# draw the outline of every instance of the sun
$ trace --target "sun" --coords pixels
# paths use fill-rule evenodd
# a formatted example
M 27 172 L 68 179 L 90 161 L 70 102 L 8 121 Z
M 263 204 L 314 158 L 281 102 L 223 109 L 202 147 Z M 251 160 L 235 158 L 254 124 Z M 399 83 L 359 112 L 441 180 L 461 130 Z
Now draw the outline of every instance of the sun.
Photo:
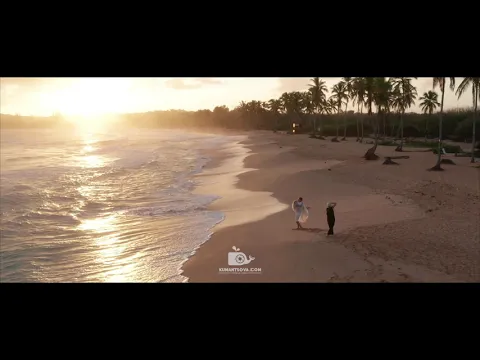
M 51 94 L 51 102 L 58 112 L 67 116 L 81 118 L 84 122 L 86 118 L 97 118 L 101 115 L 109 113 L 116 113 L 124 110 L 129 99 L 130 79 L 126 78 L 77 78 L 70 82 L 70 84 L 57 90 Z

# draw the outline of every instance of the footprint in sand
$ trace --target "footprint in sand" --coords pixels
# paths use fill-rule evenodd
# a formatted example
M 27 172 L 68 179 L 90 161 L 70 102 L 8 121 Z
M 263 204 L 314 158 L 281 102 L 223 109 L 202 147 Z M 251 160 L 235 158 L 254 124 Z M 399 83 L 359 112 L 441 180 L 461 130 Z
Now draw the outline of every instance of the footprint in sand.
M 300 229 L 294 228 L 291 230 L 295 230 L 305 232 L 315 233 L 319 233 L 323 231 L 326 231 L 319 228 L 306 228 Z

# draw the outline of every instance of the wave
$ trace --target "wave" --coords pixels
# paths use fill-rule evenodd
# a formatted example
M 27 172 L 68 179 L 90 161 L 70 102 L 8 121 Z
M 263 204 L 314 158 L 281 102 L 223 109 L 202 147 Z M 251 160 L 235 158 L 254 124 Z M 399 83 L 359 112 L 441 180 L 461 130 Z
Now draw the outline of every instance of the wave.
M 178 276 L 183 283 L 188 282 L 188 278 L 182 275 L 184 271 L 183 266 L 191 257 L 195 255 L 199 248 L 211 238 L 214 232 L 213 231 L 214 227 L 225 220 L 225 215 L 219 212 L 220 216 L 215 222 L 214 221 L 208 229 L 208 233 L 205 237 L 203 241 L 198 244 L 193 250 L 188 253 L 180 263 L 177 269 Z M 178 277 L 171 277 L 173 278 L 163 280 L 162 282 L 170 282 Z
M 116 135 L 108 134 L 90 143 L 92 150 L 85 153 L 86 140 L 77 138 L 58 143 L 57 149 L 52 148 L 53 141 L 44 141 L 38 149 L 39 156 L 21 170 L 12 162 L 8 171 L 2 170 L 1 234 L 4 239 L 0 250 L 3 261 L 1 265 L 2 281 L 151 281 L 177 282 L 185 280 L 180 274 L 183 263 L 211 236 L 213 227 L 224 219 L 224 214 L 208 210 L 208 205 L 221 197 L 214 195 L 193 195 L 192 190 L 198 185 L 195 175 L 201 172 L 210 159 L 201 152 L 205 149 L 217 149 L 227 143 L 229 138 L 169 131 L 147 131 L 112 139 L 104 138 Z M 82 157 L 94 155 L 103 161 L 103 165 L 95 168 L 85 167 Z M 25 148 L 35 148 L 40 142 L 30 136 L 25 136 Z M 99 222 L 106 220 L 106 231 L 82 226 Z M 47 143 L 49 153 L 62 153 L 65 157 L 61 161 L 43 152 Z M 107 223 L 114 218 L 112 226 Z
M 168 203 L 162 206 L 152 207 L 139 207 L 127 210 L 125 212 L 126 215 L 149 216 L 160 216 L 189 215 L 196 212 L 208 210 L 208 205 L 217 200 L 221 197 L 214 195 L 211 196 L 199 196 L 192 204 L 192 200 L 186 201 L 179 201 L 171 203 Z
M 46 159 L 50 157 L 49 155 L 38 155 L 34 156 L 21 156 L 12 158 L 8 158 L 4 161 L 9 162 L 19 162 L 24 161 L 35 160 Z

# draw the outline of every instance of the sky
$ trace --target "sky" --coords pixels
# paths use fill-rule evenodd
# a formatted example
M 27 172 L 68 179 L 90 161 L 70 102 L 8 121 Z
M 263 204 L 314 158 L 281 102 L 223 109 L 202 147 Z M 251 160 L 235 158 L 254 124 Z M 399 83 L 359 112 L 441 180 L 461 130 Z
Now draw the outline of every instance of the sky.
M 142 112 L 159 110 L 180 109 L 189 110 L 212 109 L 216 106 L 225 105 L 232 109 L 242 101 L 258 100 L 263 101 L 279 97 L 283 92 L 307 90 L 310 78 L 0 78 L 0 112 L 6 114 L 14 114 L 40 116 L 49 116 L 56 111 L 66 115 L 97 115 L 106 113 Z M 445 95 L 445 109 L 473 106 L 470 91 L 465 94 L 458 100 L 454 93 L 448 89 Z M 419 98 L 424 92 L 432 89 L 432 78 L 419 78 L 412 82 L 417 88 Z M 342 78 L 324 78 L 329 89 Z M 420 111 L 417 100 L 416 105 L 411 108 L 412 111 Z M 457 78 L 456 81 L 458 85 L 463 78 Z

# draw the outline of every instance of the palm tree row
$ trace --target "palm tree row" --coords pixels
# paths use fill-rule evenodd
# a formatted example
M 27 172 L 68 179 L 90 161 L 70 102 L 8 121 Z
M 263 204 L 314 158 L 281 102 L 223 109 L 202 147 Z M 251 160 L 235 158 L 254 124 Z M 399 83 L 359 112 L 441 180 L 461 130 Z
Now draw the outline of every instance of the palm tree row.
M 346 117 L 350 103 L 357 107 L 357 111 L 362 115 L 365 108 L 369 120 L 374 124 L 375 134 L 375 141 L 373 147 L 369 149 L 365 155 L 366 160 L 376 158 L 375 152 L 377 148 L 380 131 L 380 125 L 382 121 L 385 136 L 387 119 L 391 114 L 396 114 L 400 120 L 396 130 L 400 143 L 396 150 L 402 152 L 404 143 L 404 126 L 403 122 L 406 111 L 414 105 L 418 94 L 412 83 L 413 77 L 358 77 L 354 78 L 345 77 L 331 88 L 329 97 L 329 91 L 324 80 L 314 76 L 308 85 L 308 91 L 284 93 L 279 99 L 273 99 L 265 103 L 254 101 L 248 103 L 242 102 L 237 108 L 241 113 L 258 114 L 264 109 L 276 114 L 291 114 L 301 124 L 305 114 L 313 115 L 313 135 L 322 139 L 322 117 L 331 114 L 343 114 L 343 136 L 341 140 L 346 140 L 347 128 Z M 443 137 L 442 131 L 446 78 L 434 77 L 431 90 L 425 93 L 420 98 L 420 106 L 423 112 L 433 117 L 434 111 L 440 106 L 438 117 L 439 124 L 437 164 L 431 170 L 441 170 L 442 141 Z M 476 135 L 474 130 L 477 117 L 478 99 L 480 99 L 480 78 L 463 78 L 463 80 L 456 90 L 456 95 L 460 98 L 470 87 L 472 91 L 474 115 L 472 134 L 472 153 L 471 162 L 475 162 L 474 153 Z M 359 122 L 357 118 L 357 141 L 364 142 L 364 121 L 362 116 Z M 340 134 L 339 116 L 335 121 L 336 134 L 332 141 L 338 142 Z M 455 91 L 455 78 L 448 78 L 450 90 Z M 439 103 L 439 96 L 434 90 L 438 85 L 441 93 Z M 427 137 L 428 125 L 428 119 L 425 124 L 425 138 Z
M 471 162 L 474 163 L 475 161 L 474 152 L 476 136 L 476 123 L 478 112 L 478 102 L 480 98 L 480 77 L 466 77 L 460 84 L 457 89 L 456 94 L 459 98 L 467 91 L 470 86 L 472 89 L 472 98 L 473 102 L 474 114 L 472 129 L 472 149 Z

